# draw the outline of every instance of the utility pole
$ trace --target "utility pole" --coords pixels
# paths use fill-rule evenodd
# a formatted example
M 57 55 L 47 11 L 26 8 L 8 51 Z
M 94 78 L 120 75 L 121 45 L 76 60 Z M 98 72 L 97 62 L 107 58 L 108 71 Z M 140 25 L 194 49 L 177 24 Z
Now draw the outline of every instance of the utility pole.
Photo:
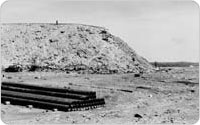
M 154 65 L 157 69 L 158 66 L 156 61 L 155 60 Z

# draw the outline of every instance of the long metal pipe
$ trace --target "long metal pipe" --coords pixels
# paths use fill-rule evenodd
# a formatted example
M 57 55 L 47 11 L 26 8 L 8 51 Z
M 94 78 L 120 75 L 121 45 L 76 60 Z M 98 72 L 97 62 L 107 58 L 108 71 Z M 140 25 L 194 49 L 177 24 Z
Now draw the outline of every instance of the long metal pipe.
M 68 93 L 79 94 L 86 95 L 90 95 L 92 97 L 96 97 L 96 92 L 90 91 L 83 91 L 79 90 L 67 89 L 60 88 L 50 87 L 45 86 L 31 85 L 22 83 L 8 82 L 2 82 L 2 85 L 12 86 L 16 87 L 27 88 L 40 90 L 51 91 L 57 92 Z
M 58 97 L 67 98 L 81 100 L 88 100 L 89 98 L 89 96 L 87 95 L 74 94 L 70 93 L 63 93 L 51 91 L 47 91 L 34 89 L 24 88 L 17 87 L 5 85 L 2 85 L 1 88 L 3 90 L 7 90 L 19 92 L 29 93 L 38 94 L 46 95 L 51 96 Z

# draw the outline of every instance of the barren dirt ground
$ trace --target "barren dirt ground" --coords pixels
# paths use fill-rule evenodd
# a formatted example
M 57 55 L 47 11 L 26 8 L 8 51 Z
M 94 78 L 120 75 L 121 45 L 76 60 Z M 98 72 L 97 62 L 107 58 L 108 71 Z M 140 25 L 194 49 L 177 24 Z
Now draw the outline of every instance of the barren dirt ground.
M 171 68 L 169 72 L 161 71 L 153 73 L 144 74 L 140 77 L 134 77 L 134 74 L 114 74 L 110 75 L 78 74 L 52 73 L 37 72 L 27 73 L 3 73 L 2 81 L 8 81 L 23 82 L 29 84 L 37 84 L 46 86 L 65 87 L 75 88 L 85 90 L 93 90 L 97 92 L 97 97 L 101 97 L 105 98 L 106 103 L 105 107 L 103 107 L 96 109 L 85 111 L 66 112 L 58 111 L 54 112 L 50 110 L 38 109 L 30 109 L 22 106 L 1 104 L 1 117 L 2 121 L 8 124 L 40 124 L 47 123 L 45 124 L 72 123 L 79 123 L 86 124 L 91 123 L 108 124 L 110 123 L 115 124 L 117 123 L 122 124 L 133 124 L 137 123 L 148 124 L 164 123 L 169 124 L 192 124 L 198 121 L 199 115 L 199 72 L 198 67 L 194 67 L 190 68 Z M 131 90 L 128 92 L 123 90 Z

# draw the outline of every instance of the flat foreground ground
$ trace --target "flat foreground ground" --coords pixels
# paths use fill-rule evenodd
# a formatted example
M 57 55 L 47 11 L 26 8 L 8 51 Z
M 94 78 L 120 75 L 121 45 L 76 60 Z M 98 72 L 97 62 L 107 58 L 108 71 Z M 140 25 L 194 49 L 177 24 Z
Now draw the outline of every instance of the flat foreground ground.
M 85 74 L 79 75 L 81 74 L 50 73 L 41 72 L 23 73 L 2 73 L 2 81 L 8 81 L 23 82 L 29 84 L 35 84 L 47 86 L 63 87 L 67 87 L 84 90 L 92 90 L 97 92 L 97 97 L 101 97 L 105 98 L 106 103 L 105 107 L 101 107 L 96 109 L 84 111 L 66 112 L 58 111 L 54 112 L 50 110 L 38 109 L 30 109 L 22 106 L 1 104 L 1 117 L 2 121 L 8 124 L 56 124 L 60 123 L 64 124 L 69 123 L 78 123 L 85 124 L 89 123 L 110 124 L 108 123 L 117 124 L 154 124 L 158 123 L 165 124 L 194 124 L 199 118 L 199 67 L 192 67 L 190 68 L 171 68 L 168 72 L 164 71 L 160 71 L 152 73 L 144 74 L 140 77 L 134 77 L 134 74 L 119 74 L 103 75 L 91 74 L 89 75 Z

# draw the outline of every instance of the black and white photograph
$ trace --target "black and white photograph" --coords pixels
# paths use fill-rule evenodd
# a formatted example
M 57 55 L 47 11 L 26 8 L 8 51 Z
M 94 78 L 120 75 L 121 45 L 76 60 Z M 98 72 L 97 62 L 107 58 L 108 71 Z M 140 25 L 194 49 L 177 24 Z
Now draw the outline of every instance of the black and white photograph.
M 0 15 L 1 62 L 1 121 L 6 124 L 13 125 L 32 124 L 36 125 L 41 124 L 110 124 L 156 124 L 171 125 L 194 124 L 198 122 L 199 118 L 199 22 L 200 9 L 198 3 L 191 0 L 84 0 L 9 0 L 1 4 Z

